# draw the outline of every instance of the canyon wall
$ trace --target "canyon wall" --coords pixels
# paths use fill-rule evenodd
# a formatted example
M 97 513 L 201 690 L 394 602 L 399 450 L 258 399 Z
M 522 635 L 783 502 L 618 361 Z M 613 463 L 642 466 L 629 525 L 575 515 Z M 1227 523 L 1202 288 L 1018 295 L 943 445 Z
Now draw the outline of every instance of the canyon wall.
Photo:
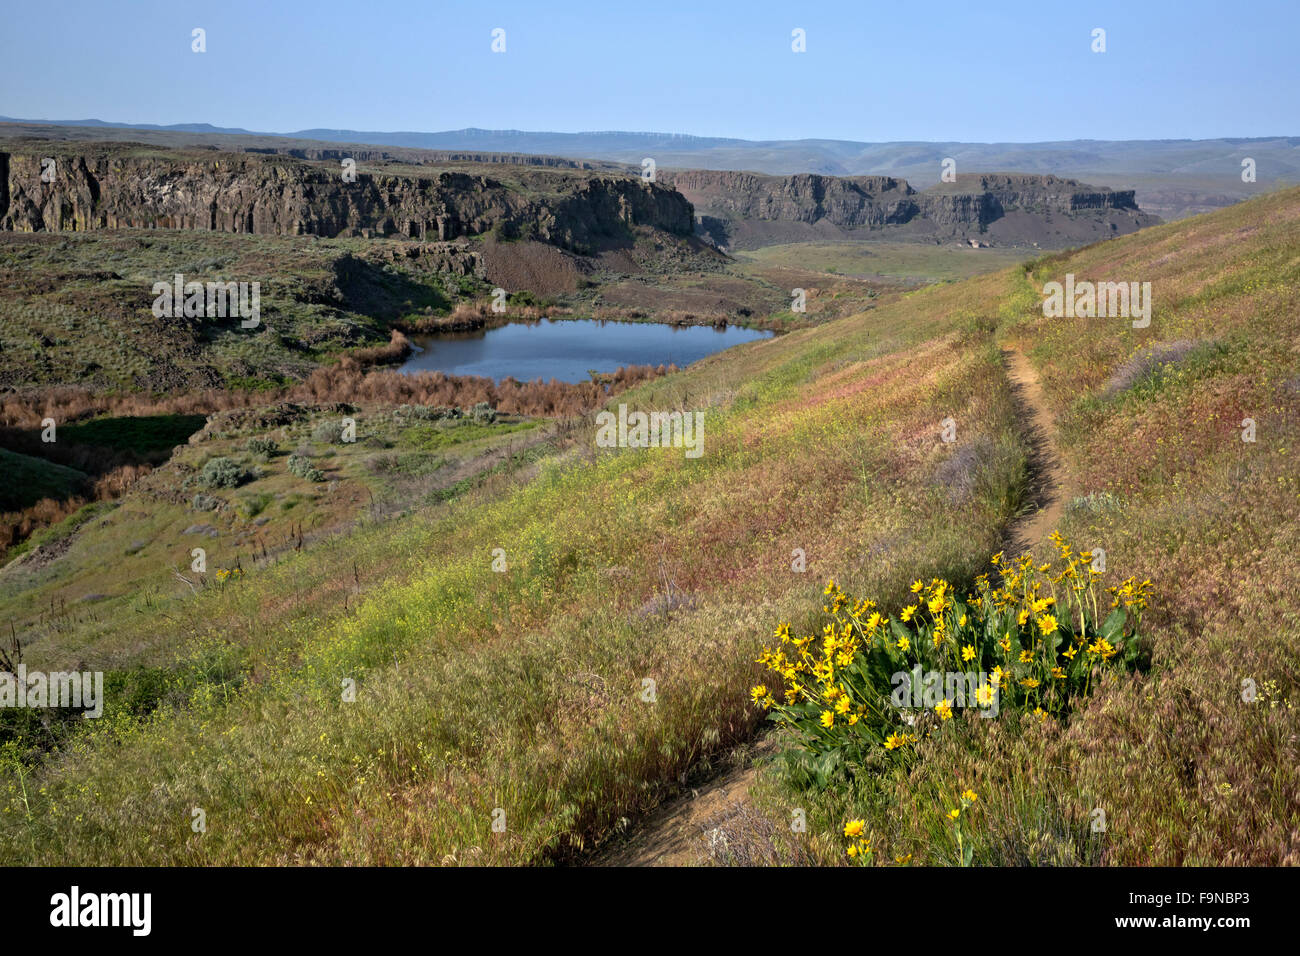
M 733 171 L 686 170 L 660 172 L 659 181 L 680 191 L 695 207 L 699 221 L 697 228 L 721 244 L 744 248 L 776 242 L 836 238 L 863 238 L 862 231 L 880 231 L 910 238 L 961 238 L 986 235 L 999 242 L 1045 242 L 1061 244 L 1128 232 L 1158 221 L 1139 210 L 1132 190 L 1117 191 L 1047 175 L 1013 174 L 965 174 L 919 193 L 904 180 L 886 176 L 839 177 L 814 174 L 775 176 Z
M 580 252 L 594 251 L 606 240 L 625 238 L 631 226 L 644 226 L 688 236 L 693 228 L 691 206 L 678 192 L 631 176 L 530 169 L 513 172 L 510 184 L 479 171 L 404 171 L 400 176 L 357 173 L 354 182 L 345 182 L 337 165 L 308 163 L 289 157 L 195 151 L 166 152 L 115 146 L 97 149 L 53 152 L 56 166 L 52 182 L 42 182 L 42 152 L 37 149 L 0 153 L 0 228 L 22 232 L 126 228 L 186 229 L 275 235 L 390 236 L 443 240 L 494 232 L 503 238 L 528 237 Z
M 811 223 L 824 219 L 844 228 L 876 228 L 887 224 L 906 222 L 916 215 L 915 191 L 904 181 L 882 176 L 836 177 L 813 174 L 802 174 L 778 177 L 745 172 L 700 170 L 659 173 L 658 181 L 679 191 L 699 209 L 707 209 L 712 215 L 730 218 Z

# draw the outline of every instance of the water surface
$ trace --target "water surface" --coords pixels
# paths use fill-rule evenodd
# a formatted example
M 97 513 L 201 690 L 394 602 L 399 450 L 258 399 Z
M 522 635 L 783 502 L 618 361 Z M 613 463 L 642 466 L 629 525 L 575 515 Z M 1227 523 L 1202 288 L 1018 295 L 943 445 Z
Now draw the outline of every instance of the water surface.
M 732 326 L 720 330 L 705 326 L 676 327 L 662 324 L 560 319 L 526 323 L 513 323 L 490 329 L 412 338 L 412 343 L 422 350 L 412 355 L 400 368 L 403 373 L 441 371 L 449 375 L 482 376 L 498 381 L 510 376 L 522 382 L 537 379 L 576 382 L 588 380 L 589 369 L 608 374 L 625 365 L 675 365 L 683 367 L 730 346 L 769 337 L 774 333 Z

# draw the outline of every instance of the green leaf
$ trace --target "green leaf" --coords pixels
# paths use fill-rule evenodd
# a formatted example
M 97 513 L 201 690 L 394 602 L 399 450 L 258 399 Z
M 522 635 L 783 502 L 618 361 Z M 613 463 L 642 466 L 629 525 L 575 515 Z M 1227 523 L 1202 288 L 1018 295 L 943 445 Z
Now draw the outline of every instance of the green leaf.
M 1122 658 L 1125 665 L 1130 667 L 1136 662 L 1140 651 L 1138 639 L 1135 635 L 1125 642 L 1123 649 Z
M 1126 610 L 1118 608 L 1110 613 L 1103 623 L 1101 629 L 1101 636 L 1112 643 L 1122 634 L 1127 618 Z

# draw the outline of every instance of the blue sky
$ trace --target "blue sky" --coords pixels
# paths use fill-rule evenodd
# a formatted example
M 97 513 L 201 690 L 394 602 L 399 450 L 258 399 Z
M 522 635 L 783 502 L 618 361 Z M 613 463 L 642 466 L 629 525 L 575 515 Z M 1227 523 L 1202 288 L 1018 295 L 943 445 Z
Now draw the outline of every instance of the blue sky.
M 62 0 L 8 5 L 1 42 L 0 115 L 158 123 L 200 122 L 278 132 L 316 127 L 430 131 L 468 127 L 564 131 L 643 130 L 763 139 L 1015 141 L 1289 135 L 1300 134 L 1300 59 L 1292 48 L 1300 29 L 1300 0 L 1237 3 L 1164 0 L 1105 2 L 723 2 L 532 0 L 521 4 L 440 0 L 348 2 Z M 206 29 L 207 53 L 191 52 L 193 27 Z M 807 53 L 791 52 L 791 30 L 806 30 Z M 491 30 L 506 29 L 506 53 L 491 52 Z M 1091 31 L 1106 29 L 1107 52 L 1091 52 Z

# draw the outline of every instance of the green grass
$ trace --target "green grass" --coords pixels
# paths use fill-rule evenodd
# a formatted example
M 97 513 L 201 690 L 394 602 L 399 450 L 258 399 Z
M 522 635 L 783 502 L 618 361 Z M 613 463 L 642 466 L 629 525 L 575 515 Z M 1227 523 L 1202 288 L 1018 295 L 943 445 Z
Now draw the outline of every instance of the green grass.
M 495 425 L 453 429 L 444 435 L 435 454 L 405 442 L 406 428 L 385 409 L 369 408 L 358 411 L 359 441 L 312 447 L 312 464 L 327 469 L 327 481 L 318 484 L 288 473 L 287 463 L 294 450 L 307 444 L 320 421 L 335 419 L 317 411 L 270 433 L 280 452 L 269 458 L 246 451 L 249 438 L 268 436 L 252 428 L 223 423 L 203 442 L 181 445 L 167 464 L 155 469 L 121 500 L 89 505 L 59 524 L 43 530 L 11 551 L 11 558 L 53 542 L 67 542 L 57 561 L 0 569 L 0 605 L 27 639 L 29 659 L 66 667 L 83 654 L 110 667 L 153 666 L 175 659 L 177 649 L 166 628 L 138 627 L 141 600 L 148 615 L 187 613 L 168 604 L 193 593 L 176 575 L 181 574 L 199 588 L 212 585 L 217 568 L 250 567 L 266 551 L 272 554 L 296 547 L 299 535 L 330 535 L 365 517 L 373 507 L 385 513 L 406 511 L 435 490 L 462 482 L 469 488 L 480 474 L 499 467 L 500 451 L 521 445 L 531 420 L 505 420 Z M 228 457 L 252 477 L 238 488 L 202 489 L 200 477 L 203 464 L 214 457 Z M 195 511 L 190 504 L 199 490 L 218 499 L 216 511 Z M 191 550 L 205 548 L 208 574 L 193 573 Z M 394 458 L 410 467 L 394 471 L 373 467 L 377 458 Z M 417 467 L 413 460 L 435 458 L 437 467 Z M 52 620 L 48 613 L 52 605 L 60 611 Z
M 352 348 L 387 344 L 392 323 L 427 308 L 442 313 L 454 306 L 460 283 L 418 265 L 395 265 L 380 256 L 386 244 L 362 239 L 324 239 L 158 230 L 116 230 L 86 233 L 0 234 L 0 385 L 80 385 L 118 391 L 182 391 L 215 383 L 255 391 L 305 378 L 315 368 Z M 197 281 L 260 281 L 262 325 L 248 331 L 235 320 L 157 319 L 150 313 L 152 285 L 179 272 Z
M 1033 253 L 1029 250 L 1014 248 L 990 248 L 976 249 L 964 244 L 949 243 L 943 245 L 915 242 L 846 240 L 781 244 L 736 253 L 737 258 L 762 264 L 813 270 L 849 276 L 884 278 L 917 282 L 955 280 L 1001 269 L 1022 261 Z
M 116 508 L 118 503 L 109 501 L 86 503 L 75 512 L 54 525 L 41 529 L 7 552 L 5 561 L 11 561 L 26 552 L 68 538 L 89 521 Z M 0 585 L 0 597 L 14 593 L 6 582 Z M 12 604 L 10 610 L 14 609 Z
M 402 444 L 425 451 L 436 451 L 455 445 L 468 443 L 490 436 L 498 436 L 526 431 L 537 426 L 537 421 L 524 421 L 486 425 L 464 418 L 447 420 L 434 424 L 415 426 L 405 430 L 401 436 Z
M 71 496 L 83 487 L 87 477 L 83 472 L 36 457 L 13 452 L 0 448 L 0 467 L 5 479 L 0 484 L 0 512 L 21 510 L 45 498 L 60 500 Z
M 202 428 L 206 419 L 204 415 L 154 415 L 107 417 L 63 426 L 57 433 L 61 440 L 134 452 L 144 457 L 153 452 L 171 449 L 186 442 L 190 436 Z

